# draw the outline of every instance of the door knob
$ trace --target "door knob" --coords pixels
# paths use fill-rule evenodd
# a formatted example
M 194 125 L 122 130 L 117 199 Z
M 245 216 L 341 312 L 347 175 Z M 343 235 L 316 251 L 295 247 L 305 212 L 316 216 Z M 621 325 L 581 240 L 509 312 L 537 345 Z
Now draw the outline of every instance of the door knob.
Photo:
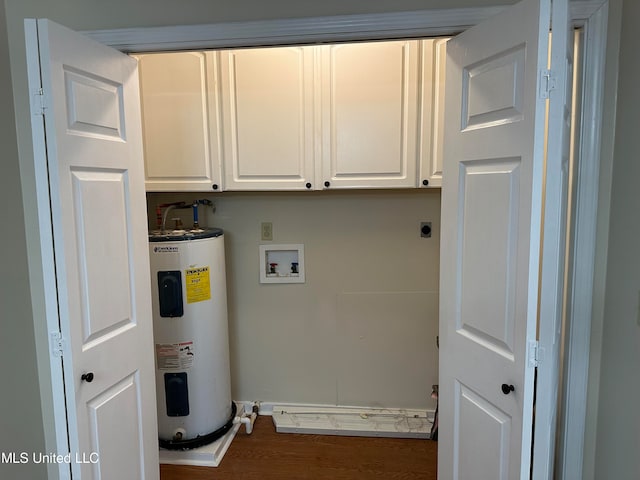
M 509 393 L 514 391 L 515 389 L 513 385 L 503 384 L 501 386 L 502 392 L 506 395 L 510 394 Z
M 94 377 L 93 371 L 88 373 L 82 374 L 81 379 L 82 380 L 88 382 L 86 383 L 90 383 L 93 381 Z

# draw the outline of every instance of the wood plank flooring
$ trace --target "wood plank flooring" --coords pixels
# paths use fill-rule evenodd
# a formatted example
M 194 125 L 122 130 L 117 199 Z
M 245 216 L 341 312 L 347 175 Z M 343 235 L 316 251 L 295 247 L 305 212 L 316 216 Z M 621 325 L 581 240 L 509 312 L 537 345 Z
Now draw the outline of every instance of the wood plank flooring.
M 186 466 L 161 465 L 161 480 L 342 480 L 400 480 L 404 479 L 419 480 L 436 480 L 437 466 L 437 442 L 429 440 L 349 437 L 276 433 L 270 416 L 262 416 L 257 418 L 252 435 L 246 435 L 242 426 L 218 468 Z

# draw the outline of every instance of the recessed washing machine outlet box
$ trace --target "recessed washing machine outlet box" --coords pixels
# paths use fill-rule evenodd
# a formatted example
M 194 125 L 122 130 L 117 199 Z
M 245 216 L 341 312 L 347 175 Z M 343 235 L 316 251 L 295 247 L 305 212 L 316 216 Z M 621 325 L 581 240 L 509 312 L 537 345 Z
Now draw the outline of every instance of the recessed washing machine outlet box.
M 304 244 L 281 244 L 279 245 L 259 245 L 260 274 L 260 283 L 305 283 Z

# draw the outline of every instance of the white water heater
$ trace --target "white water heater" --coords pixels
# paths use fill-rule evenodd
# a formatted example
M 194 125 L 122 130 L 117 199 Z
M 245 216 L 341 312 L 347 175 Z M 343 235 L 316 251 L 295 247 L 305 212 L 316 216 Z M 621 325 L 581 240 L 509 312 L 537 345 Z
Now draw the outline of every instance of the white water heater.
M 205 445 L 217 439 L 231 428 L 235 414 L 235 405 L 231 400 L 224 245 L 223 231 L 215 228 L 205 229 L 196 228 L 192 230 L 181 230 L 166 232 L 152 232 L 149 236 L 152 288 L 159 440 L 161 448 L 188 449 Z

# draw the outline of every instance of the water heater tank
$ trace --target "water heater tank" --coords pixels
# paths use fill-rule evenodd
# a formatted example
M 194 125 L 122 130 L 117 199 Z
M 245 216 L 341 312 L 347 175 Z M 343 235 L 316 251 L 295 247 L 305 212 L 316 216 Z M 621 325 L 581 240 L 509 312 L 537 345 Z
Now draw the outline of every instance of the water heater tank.
M 235 405 L 231 400 L 224 245 L 223 230 L 213 228 L 164 232 L 153 232 L 149 235 L 156 370 L 158 429 L 161 447 L 173 449 L 197 448 L 213 441 L 230 429 L 235 415 Z

